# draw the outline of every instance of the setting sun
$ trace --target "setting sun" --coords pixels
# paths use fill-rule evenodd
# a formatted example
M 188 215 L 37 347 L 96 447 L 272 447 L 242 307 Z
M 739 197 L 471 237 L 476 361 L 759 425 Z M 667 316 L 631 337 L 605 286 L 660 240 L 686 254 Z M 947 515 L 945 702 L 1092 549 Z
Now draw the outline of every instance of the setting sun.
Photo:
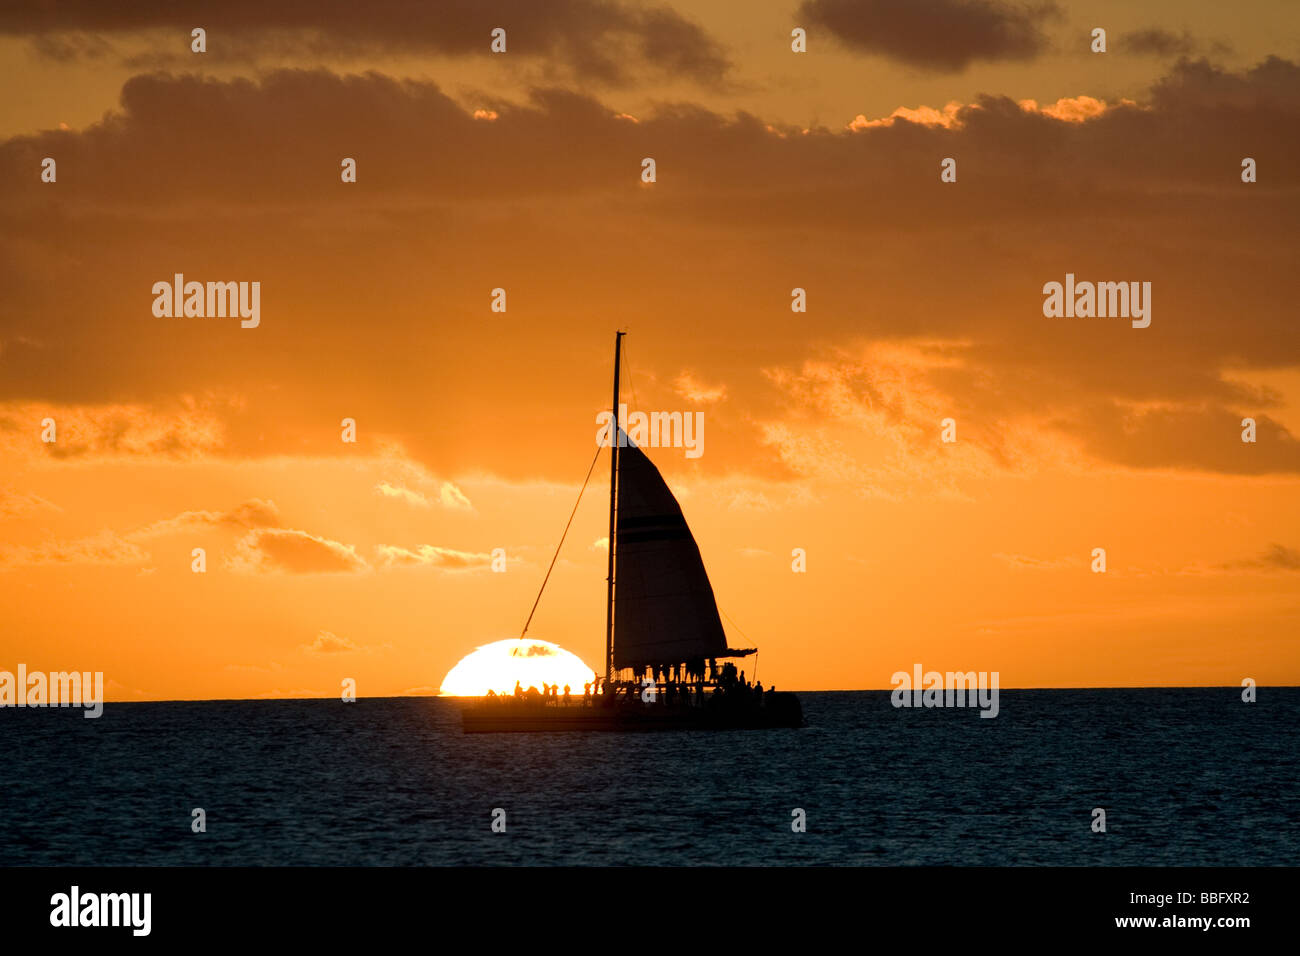
M 511 694 L 517 680 L 526 691 L 531 685 L 540 689 L 543 683 L 563 687 L 567 685 L 580 694 L 583 684 L 594 681 L 595 673 L 579 657 L 555 644 L 539 640 L 506 639 L 479 647 L 454 666 L 443 680 L 440 693 L 449 696 L 484 696 L 490 690 L 500 694 Z

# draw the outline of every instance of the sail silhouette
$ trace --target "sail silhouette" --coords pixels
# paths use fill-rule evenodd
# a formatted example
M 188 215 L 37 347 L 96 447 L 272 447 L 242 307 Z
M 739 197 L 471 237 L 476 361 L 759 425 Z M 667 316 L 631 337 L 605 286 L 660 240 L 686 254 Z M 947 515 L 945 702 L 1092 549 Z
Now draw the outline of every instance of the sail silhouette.
M 613 661 L 615 669 L 674 664 L 687 660 L 723 657 L 729 653 L 714 594 L 698 548 L 677 501 L 653 463 L 620 429 L 618 457 Z

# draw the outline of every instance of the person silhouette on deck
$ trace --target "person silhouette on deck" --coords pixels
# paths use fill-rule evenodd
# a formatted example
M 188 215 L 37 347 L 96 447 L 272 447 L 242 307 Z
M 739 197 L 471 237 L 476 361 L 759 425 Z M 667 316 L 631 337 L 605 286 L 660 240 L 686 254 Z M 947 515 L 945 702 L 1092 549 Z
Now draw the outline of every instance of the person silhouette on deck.
M 517 680 L 515 685 L 514 692 L 514 696 L 518 699 L 522 699 L 524 695 L 520 680 Z

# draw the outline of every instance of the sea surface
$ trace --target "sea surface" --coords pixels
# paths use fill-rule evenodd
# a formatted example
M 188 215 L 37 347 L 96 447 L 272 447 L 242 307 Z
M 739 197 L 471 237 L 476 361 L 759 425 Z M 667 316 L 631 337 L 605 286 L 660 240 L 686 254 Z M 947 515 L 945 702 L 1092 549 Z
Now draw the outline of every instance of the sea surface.
M 799 730 L 703 732 L 462 735 L 455 701 L 435 698 L 112 703 L 93 721 L 74 709 L 0 709 L 0 865 L 1300 865 L 1300 688 L 1263 688 L 1254 704 L 1242 703 L 1239 688 L 1002 691 L 996 719 L 981 719 L 977 709 L 895 709 L 887 692 L 801 693 L 807 726 Z M 190 830 L 194 807 L 206 811 L 206 833 Z M 1096 806 L 1106 810 L 1106 833 L 1090 830 Z M 792 810 L 805 810 L 807 832 L 792 833 Z M 491 832 L 495 808 L 505 810 L 506 833 Z

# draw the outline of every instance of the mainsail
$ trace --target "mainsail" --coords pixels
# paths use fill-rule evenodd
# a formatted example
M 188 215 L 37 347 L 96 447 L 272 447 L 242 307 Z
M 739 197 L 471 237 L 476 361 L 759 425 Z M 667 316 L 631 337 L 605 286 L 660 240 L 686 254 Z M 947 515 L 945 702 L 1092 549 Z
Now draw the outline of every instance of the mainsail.
M 697 546 L 676 499 L 649 458 L 619 429 L 615 566 L 613 667 L 632 668 L 728 656 L 729 652 L 715 598 Z

